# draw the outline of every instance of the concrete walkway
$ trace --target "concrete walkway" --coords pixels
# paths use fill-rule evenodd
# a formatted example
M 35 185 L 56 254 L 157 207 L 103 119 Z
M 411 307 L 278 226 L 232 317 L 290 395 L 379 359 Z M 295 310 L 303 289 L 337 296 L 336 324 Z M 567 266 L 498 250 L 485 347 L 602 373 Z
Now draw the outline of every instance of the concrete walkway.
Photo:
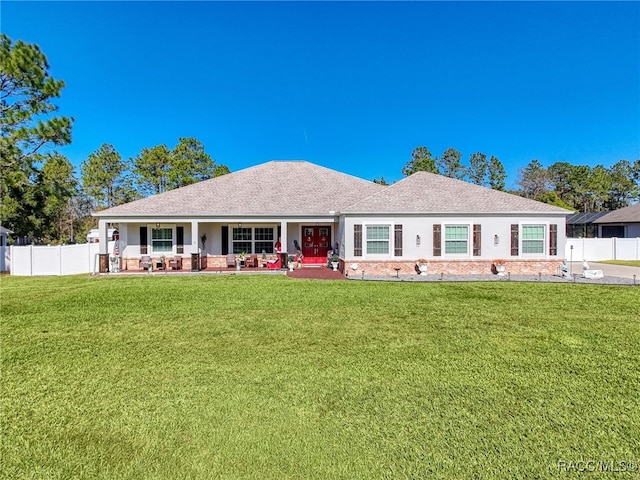
M 640 267 L 622 266 L 605 264 L 587 261 L 591 270 L 602 270 L 606 278 L 607 277 L 616 277 L 632 279 L 635 274 L 637 279 L 640 283 Z M 582 262 L 573 262 L 570 266 L 572 269 L 572 273 L 581 275 L 583 270 Z

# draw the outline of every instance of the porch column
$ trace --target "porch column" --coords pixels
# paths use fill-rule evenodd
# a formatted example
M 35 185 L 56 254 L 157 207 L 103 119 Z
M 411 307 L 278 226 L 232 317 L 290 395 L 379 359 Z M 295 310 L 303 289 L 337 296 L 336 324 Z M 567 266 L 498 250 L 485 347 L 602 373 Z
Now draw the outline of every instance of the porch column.
M 99 253 L 104 254 L 108 254 L 108 223 L 106 220 L 100 219 L 98 229 L 99 227 Z
M 199 232 L 198 227 L 199 223 L 196 221 L 192 221 L 191 224 L 191 234 L 192 232 L 191 241 L 191 253 L 199 253 Z
M 289 248 L 287 236 L 287 225 L 288 225 L 286 221 L 281 221 L 281 239 L 280 239 L 282 247 L 282 252 L 292 253 L 291 252 Z

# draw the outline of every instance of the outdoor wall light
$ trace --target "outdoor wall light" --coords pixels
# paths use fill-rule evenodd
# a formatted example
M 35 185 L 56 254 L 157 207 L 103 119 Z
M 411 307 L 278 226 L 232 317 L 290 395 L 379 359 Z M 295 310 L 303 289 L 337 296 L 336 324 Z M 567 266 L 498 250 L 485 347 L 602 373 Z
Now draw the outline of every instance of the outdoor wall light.
M 421 239 L 420 235 L 416 235 L 416 246 L 420 246 L 421 240 Z
M 495 234 L 497 235 L 494 235 L 494 244 L 495 246 L 499 245 L 500 241 L 500 239 L 499 235 Z
M 160 223 L 156 223 L 156 228 L 160 228 Z

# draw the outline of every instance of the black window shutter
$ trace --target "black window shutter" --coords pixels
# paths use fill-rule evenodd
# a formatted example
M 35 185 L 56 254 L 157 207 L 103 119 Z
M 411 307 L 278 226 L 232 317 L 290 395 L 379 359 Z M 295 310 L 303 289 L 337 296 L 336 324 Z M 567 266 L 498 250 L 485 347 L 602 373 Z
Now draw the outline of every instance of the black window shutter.
M 480 256 L 481 254 L 481 225 L 479 224 L 474 224 L 473 227 L 473 256 Z
M 354 256 L 358 257 L 362 256 L 362 226 L 361 224 L 357 224 L 355 225 L 354 226 Z
M 557 256 L 557 224 L 551 224 L 550 227 L 549 251 L 549 255 L 553 256 Z
M 395 235 L 394 236 L 394 256 L 403 256 L 403 226 L 396 224 L 394 230 Z
M 227 226 L 222 226 L 221 229 L 221 254 L 226 256 L 229 252 L 229 244 L 228 240 L 229 234 L 229 227 Z
M 519 252 L 519 228 L 518 224 L 512 224 L 511 227 L 511 256 L 518 256 Z
M 147 227 L 145 226 L 141 226 L 140 229 L 140 254 L 147 254 L 148 252 L 148 248 Z
M 433 225 L 433 256 L 441 256 L 441 225 Z
M 182 226 L 177 226 L 176 229 L 176 253 L 181 254 L 185 253 L 184 252 L 184 227 Z

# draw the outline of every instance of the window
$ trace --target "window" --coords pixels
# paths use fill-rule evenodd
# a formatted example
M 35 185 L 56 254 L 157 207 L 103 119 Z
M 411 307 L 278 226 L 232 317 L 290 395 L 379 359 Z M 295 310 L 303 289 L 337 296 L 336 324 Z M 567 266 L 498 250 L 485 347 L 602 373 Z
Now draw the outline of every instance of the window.
M 366 242 L 367 254 L 389 254 L 390 231 L 390 227 L 387 225 L 370 225 L 366 227 Z
M 447 225 L 445 228 L 445 254 L 468 254 L 468 225 Z
M 542 225 L 522 225 L 522 252 L 525 254 L 540 254 L 544 253 L 544 247 L 545 227 Z
M 261 253 L 263 250 L 267 253 L 274 253 L 274 238 L 275 240 L 274 228 L 270 227 L 237 227 L 232 229 L 232 253 L 239 254 L 243 252 L 248 253 Z
M 261 253 L 263 250 L 267 253 L 273 253 L 274 249 L 274 232 L 273 228 L 258 227 L 254 229 L 255 243 L 255 253 Z
M 237 254 L 244 253 L 252 253 L 252 228 L 246 228 L 236 227 L 238 228 L 233 228 L 232 237 L 233 242 L 232 253 Z
M 173 240 L 173 232 L 172 228 L 166 228 L 152 228 L 151 243 L 151 249 L 152 253 L 168 253 L 172 252 Z

